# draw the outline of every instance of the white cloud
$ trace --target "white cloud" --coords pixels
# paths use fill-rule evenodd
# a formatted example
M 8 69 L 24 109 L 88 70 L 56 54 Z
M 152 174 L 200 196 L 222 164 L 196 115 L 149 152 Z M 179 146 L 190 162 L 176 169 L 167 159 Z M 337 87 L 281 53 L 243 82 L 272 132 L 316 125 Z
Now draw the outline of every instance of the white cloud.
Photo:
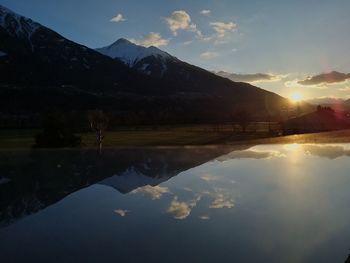
M 208 174 L 206 175 L 204 175 L 200 177 L 201 179 L 208 182 L 212 181 L 216 181 L 218 178 L 212 175 Z
M 234 200 L 229 198 L 223 194 L 221 193 L 219 193 L 215 198 L 212 203 L 211 203 L 209 207 L 212 208 L 216 209 L 223 208 L 233 208 L 234 206 Z
M 168 187 L 154 186 L 146 185 L 146 186 L 135 189 L 132 193 L 141 193 L 145 196 L 150 198 L 153 200 L 160 199 L 164 193 L 170 193 L 169 189 Z
M 192 23 L 190 15 L 185 11 L 183 10 L 177 10 L 179 11 L 174 11 L 171 16 L 165 18 L 166 21 L 168 25 L 174 36 L 177 36 L 177 32 L 180 30 L 184 30 L 188 31 L 195 32 L 199 35 L 201 35 L 201 33 L 197 28 L 197 26 L 193 23 Z
M 345 92 L 350 91 L 350 86 L 344 86 L 346 87 L 338 88 L 339 91 L 344 91 Z
M 343 146 L 337 145 L 313 145 L 309 144 L 311 145 L 302 145 L 302 149 L 305 153 L 320 157 L 324 157 L 332 160 L 341 157 L 345 156 L 349 157 L 350 155 L 350 149 Z
M 131 212 L 127 210 L 117 209 L 113 211 L 115 212 L 115 213 L 122 217 L 125 217 L 127 213 Z
M 114 17 L 109 21 L 112 22 L 118 22 L 116 23 L 120 22 L 123 22 L 127 20 L 123 17 L 123 15 L 122 14 L 118 14 L 118 15 Z
M 183 42 L 183 45 L 189 45 L 193 43 L 193 41 L 191 40 L 189 41 L 187 41 Z
M 199 196 L 195 199 L 191 200 L 187 202 L 179 202 L 177 196 L 175 196 L 167 210 L 167 213 L 171 214 L 175 219 L 181 219 L 181 220 L 186 218 L 190 215 L 192 208 L 194 208 L 197 204 L 197 203 L 201 198 L 201 196 Z
M 220 55 L 216 52 L 212 52 L 208 51 L 206 52 L 204 52 L 200 54 L 200 58 L 210 60 L 208 59 L 212 59 L 217 57 Z
M 169 41 L 170 40 L 164 39 L 163 39 L 161 35 L 159 33 L 151 32 L 150 33 L 145 35 L 140 39 L 128 39 L 133 43 L 143 46 L 148 47 L 152 46 L 157 47 L 164 46 L 168 45 Z
M 216 31 L 218 39 L 219 38 L 223 38 L 227 32 L 233 32 L 237 30 L 237 26 L 235 23 L 231 22 L 227 23 L 221 22 L 212 22 L 211 21 L 210 26 Z
M 201 10 L 200 13 L 201 15 L 208 16 L 211 14 L 211 10 Z
M 201 219 L 204 220 L 208 220 L 211 218 L 207 215 L 203 215 L 198 217 Z
M 266 151 L 248 150 L 244 150 L 242 151 L 234 151 L 228 154 L 219 157 L 215 160 L 221 161 L 225 161 L 233 159 L 263 159 L 278 158 L 282 158 L 286 156 L 282 153 L 278 151 Z

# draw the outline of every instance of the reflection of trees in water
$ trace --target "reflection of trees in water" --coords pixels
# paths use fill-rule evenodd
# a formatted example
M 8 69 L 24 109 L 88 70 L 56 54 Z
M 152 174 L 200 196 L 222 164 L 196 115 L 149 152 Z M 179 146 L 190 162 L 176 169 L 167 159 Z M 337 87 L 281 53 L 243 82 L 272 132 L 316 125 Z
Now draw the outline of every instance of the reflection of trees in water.
M 92 150 L 83 151 L 73 150 L 49 151 L 33 151 L 29 152 L 5 153 L 0 153 L 0 174 L 11 181 L 0 185 L 0 225 L 7 225 L 25 216 L 39 211 L 57 202 L 72 193 L 113 176 L 120 176 L 131 170 L 153 180 L 155 185 L 162 181 L 170 178 L 185 170 L 195 167 L 233 150 L 229 147 L 193 147 L 189 148 L 161 148 L 110 150 L 104 151 L 102 155 Z M 126 192 L 134 190 L 126 188 Z

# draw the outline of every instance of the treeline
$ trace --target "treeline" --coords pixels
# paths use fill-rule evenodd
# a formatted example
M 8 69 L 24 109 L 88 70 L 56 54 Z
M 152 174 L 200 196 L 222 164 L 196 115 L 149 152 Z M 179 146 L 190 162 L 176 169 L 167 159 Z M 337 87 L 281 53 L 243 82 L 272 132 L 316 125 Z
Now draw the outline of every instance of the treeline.
M 111 130 L 126 126 L 132 126 L 137 128 L 139 126 L 150 126 L 155 128 L 162 125 L 197 124 L 217 124 L 230 123 L 234 122 L 244 126 L 249 122 L 255 122 L 259 121 L 270 122 L 281 122 L 283 118 L 279 115 L 265 117 L 257 116 L 244 109 L 231 110 L 224 114 L 218 115 L 205 110 L 201 111 L 190 112 L 183 110 L 172 111 L 164 109 L 162 110 L 152 110 L 146 111 L 142 110 L 128 111 L 114 111 L 102 110 L 109 120 L 109 128 Z M 64 111 L 55 110 L 47 112 L 31 114 L 27 113 L 16 114 L 0 113 L 0 128 L 4 129 L 31 129 L 40 128 L 47 117 L 54 114 L 64 119 L 66 124 L 76 132 L 85 132 L 90 130 L 88 116 L 90 110 L 76 111 Z

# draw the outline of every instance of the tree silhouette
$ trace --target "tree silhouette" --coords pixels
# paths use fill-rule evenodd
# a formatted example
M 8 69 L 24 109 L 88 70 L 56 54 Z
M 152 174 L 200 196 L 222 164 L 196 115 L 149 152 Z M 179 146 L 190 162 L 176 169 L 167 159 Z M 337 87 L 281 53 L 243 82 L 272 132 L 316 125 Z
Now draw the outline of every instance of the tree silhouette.
M 108 126 L 109 120 L 107 116 L 100 110 L 96 110 L 92 111 L 88 111 L 88 118 L 90 125 L 91 129 L 96 133 L 96 138 L 100 153 L 102 152 L 102 149 L 103 141 L 105 137 L 105 132 Z

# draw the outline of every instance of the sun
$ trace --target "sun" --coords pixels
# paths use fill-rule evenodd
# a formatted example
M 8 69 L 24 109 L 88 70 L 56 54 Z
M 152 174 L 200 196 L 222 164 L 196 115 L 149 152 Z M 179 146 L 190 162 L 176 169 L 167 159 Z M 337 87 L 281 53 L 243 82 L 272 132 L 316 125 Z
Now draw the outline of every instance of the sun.
M 300 102 L 303 98 L 302 94 L 298 92 L 294 92 L 291 96 L 292 97 L 290 97 L 293 102 Z

